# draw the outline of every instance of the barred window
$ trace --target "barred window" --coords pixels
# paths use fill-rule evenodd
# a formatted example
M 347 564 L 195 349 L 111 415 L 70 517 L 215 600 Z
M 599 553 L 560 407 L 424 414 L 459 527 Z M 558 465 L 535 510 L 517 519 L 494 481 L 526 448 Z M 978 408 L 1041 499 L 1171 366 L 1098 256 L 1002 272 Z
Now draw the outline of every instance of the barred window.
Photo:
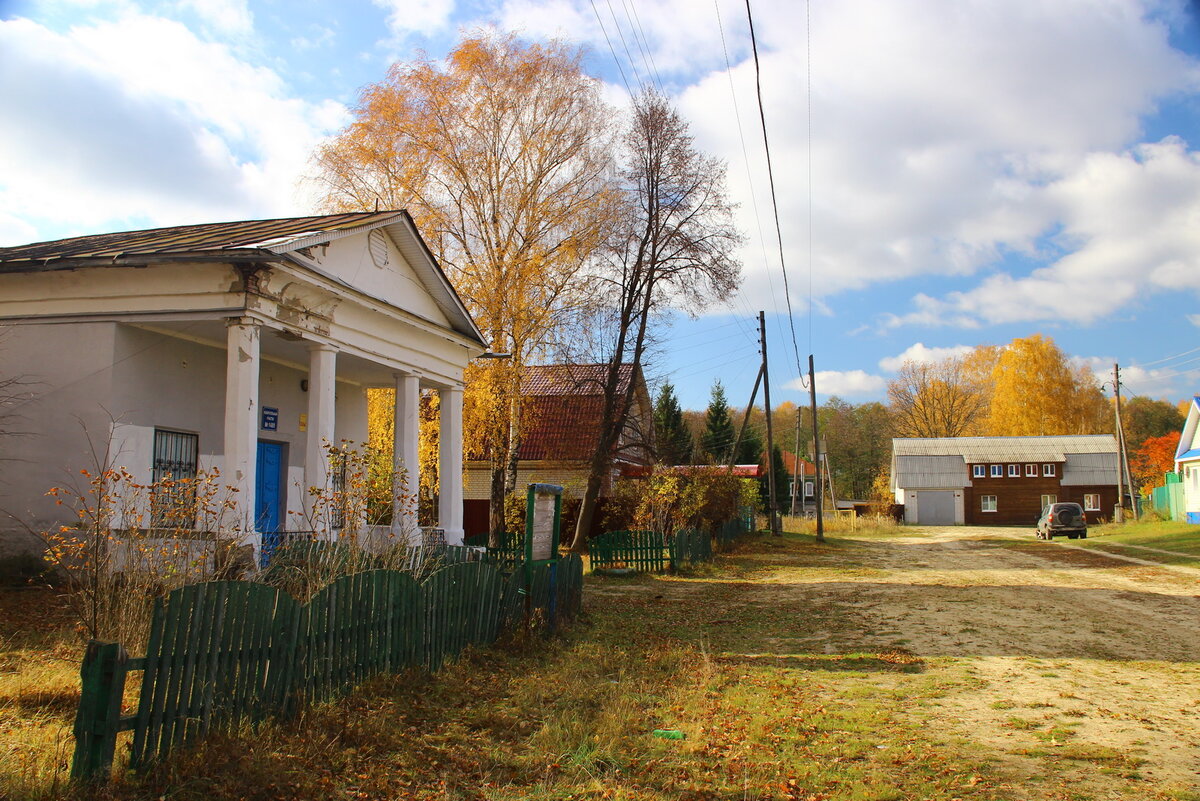
M 195 480 L 198 470 L 198 435 L 168 430 L 155 429 L 152 468 L 151 520 L 149 525 L 153 528 L 176 528 L 189 529 L 194 527 L 196 512 L 195 506 L 196 494 Z

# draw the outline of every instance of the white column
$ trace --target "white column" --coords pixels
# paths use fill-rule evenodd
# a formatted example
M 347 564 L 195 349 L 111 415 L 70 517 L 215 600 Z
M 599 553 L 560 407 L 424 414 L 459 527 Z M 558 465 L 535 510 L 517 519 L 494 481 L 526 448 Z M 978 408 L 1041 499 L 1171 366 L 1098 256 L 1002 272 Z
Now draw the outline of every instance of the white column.
M 330 490 L 328 446 L 335 444 L 335 406 L 336 348 L 322 343 L 310 343 L 307 412 L 307 433 L 305 446 L 304 491 L 305 504 L 309 519 L 320 535 L 328 535 L 327 521 L 317 519 L 328 510 L 315 509 L 309 487 L 315 487 L 327 494 Z
M 416 541 L 417 516 L 416 511 L 417 495 L 419 488 L 419 422 L 420 380 L 418 375 L 397 373 L 395 379 L 393 473 L 393 533 L 399 539 L 409 539 Z
M 227 318 L 227 361 L 224 436 L 223 481 L 237 490 L 234 499 L 233 523 L 241 528 L 243 544 L 253 544 L 257 565 L 260 540 L 254 529 L 259 402 L 260 346 L 260 329 L 258 324 L 249 318 Z
M 439 525 L 445 532 L 447 544 L 461 544 L 464 536 L 463 523 L 463 389 L 459 387 L 448 387 L 440 390 L 439 472 Z

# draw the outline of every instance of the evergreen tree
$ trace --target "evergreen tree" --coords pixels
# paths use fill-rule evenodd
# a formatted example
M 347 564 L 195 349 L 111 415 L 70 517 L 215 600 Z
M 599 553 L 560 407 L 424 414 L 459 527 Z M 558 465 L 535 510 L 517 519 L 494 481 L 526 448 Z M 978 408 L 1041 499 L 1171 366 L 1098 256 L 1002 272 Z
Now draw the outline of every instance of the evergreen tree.
M 702 449 L 714 463 L 721 463 L 728 459 L 736 434 L 730 415 L 726 397 L 722 383 L 718 379 L 713 385 L 705 419 L 705 429 L 701 438 Z
M 658 460 L 667 465 L 689 464 L 692 460 L 693 442 L 691 433 L 684 422 L 683 414 L 672 384 L 667 382 L 662 387 L 656 400 L 654 411 L 655 436 Z
M 762 464 L 765 451 L 764 439 L 761 432 L 756 426 L 748 424 L 742 435 L 735 461 L 738 464 Z M 736 428 L 733 436 L 736 438 Z

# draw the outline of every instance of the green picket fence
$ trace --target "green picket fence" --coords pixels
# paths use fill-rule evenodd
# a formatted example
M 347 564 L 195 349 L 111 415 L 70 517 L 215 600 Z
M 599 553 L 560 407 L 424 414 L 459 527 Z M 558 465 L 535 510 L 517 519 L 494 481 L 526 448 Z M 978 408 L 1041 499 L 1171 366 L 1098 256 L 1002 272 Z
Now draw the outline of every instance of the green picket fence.
M 339 578 L 302 606 L 286 593 L 261 583 L 213 582 L 180 588 L 156 603 L 146 656 L 132 659 L 118 643 L 89 643 L 81 671 L 83 688 L 75 725 L 76 744 L 71 777 L 82 780 L 107 779 L 111 771 L 119 732 L 133 731 L 129 767 L 139 769 L 213 730 L 232 728 L 242 721 L 295 712 L 300 705 L 328 698 L 372 675 L 416 666 L 436 671 L 469 645 L 484 645 L 533 619 L 553 626 L 575 617 L 582 608 L 583 561 L 575 555 L 505 577 L 495 566 L 482 562 L 462 562 L 441 567 L 420 585 L 406 572 L 372 569 Z M 143 671 L 134 715 L 120 715 L 128 672 Z
M 589 552 L 593 570 L 629 569 L 638 572 L 660 572 L 667 568 L 668 558 L 662 534 L 650 531 L 615 531 L 602 534 L 589 541 Z
M 708 531 L 688 528 L 677 532 L 669 539 L 669 550 L 671 569 L 676 570 L 701 562 L 711 561 L 713 557 L 712 538 Z
M 489 534 L 474 535 L 464 538 L 463 545 L 478 548 L 487 548 L 485 560 L 499 566 L 501 570 L 508 572 L 514 570 L 518 564 L 522 562 L 524 557 L 524 534 L 515 532 L 504 532 L 501 537 L 501 545 L 496 548 L 489 547 Z

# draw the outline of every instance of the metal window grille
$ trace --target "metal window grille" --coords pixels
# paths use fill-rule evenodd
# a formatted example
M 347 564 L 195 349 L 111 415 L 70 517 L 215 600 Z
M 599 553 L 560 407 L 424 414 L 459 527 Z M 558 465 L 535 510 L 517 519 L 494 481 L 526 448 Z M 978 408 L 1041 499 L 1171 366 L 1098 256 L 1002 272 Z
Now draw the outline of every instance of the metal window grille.
M 347 462 L 345 454 L 337 450 L 331 450 L 329 455 L 330 465 L 330 480 L 333 497 L 333 501 L 330 517 L 330 527 L 339 529 L 345 527 L 347 518 L 347 511 L 350 501 L 346 494 L 347 476 Z
M 155 429 L 152 470 L 151 518 L 150 527 L 155 528 L 194 528 L 196 513 L 195 505 L 196 493 L 195 480 L 198 468 L 198 435 L 174 431 Z

